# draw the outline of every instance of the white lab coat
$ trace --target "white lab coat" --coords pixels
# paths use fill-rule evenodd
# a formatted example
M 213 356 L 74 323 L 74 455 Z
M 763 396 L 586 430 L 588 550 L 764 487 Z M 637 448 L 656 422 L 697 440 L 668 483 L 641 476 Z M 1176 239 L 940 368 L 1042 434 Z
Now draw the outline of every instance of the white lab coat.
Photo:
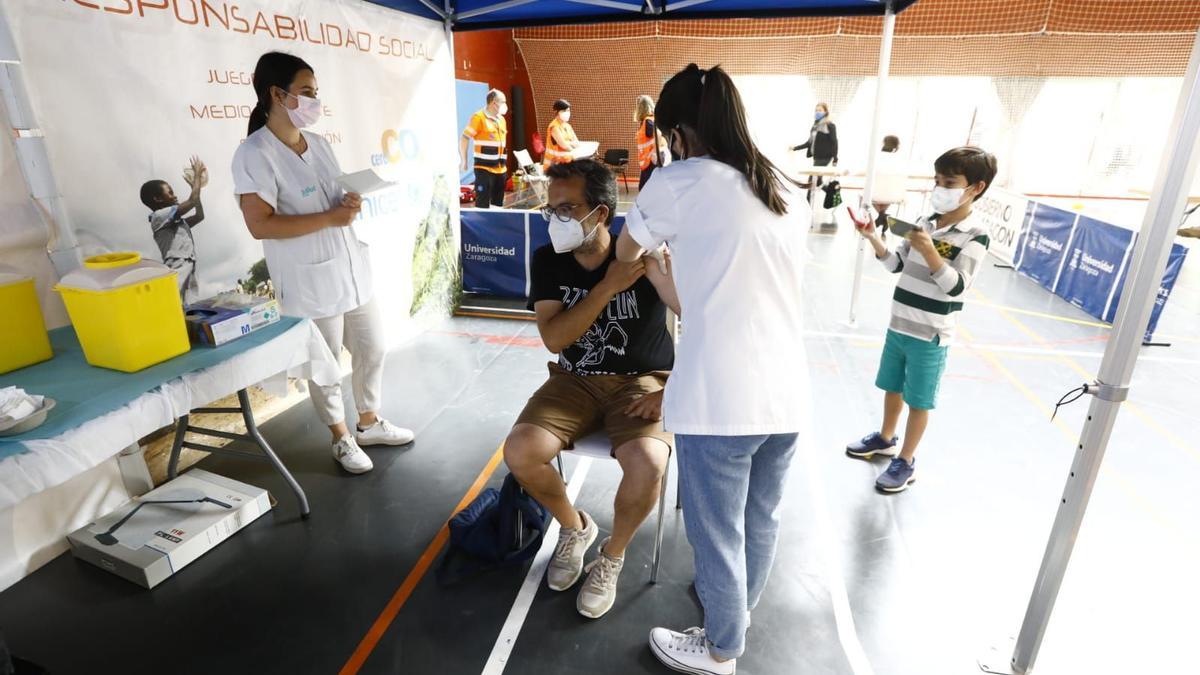
M 367 304 L 374 294 L 368 247 L 357 239 L 354 225 L 344 227 L 329 227 L 299 237 L 263 240 L 263 246 L 271 276 L 282 308 L 287 314 L 316 319 L 341 315 Z M 342 173 L 328 141 L 318 135 L 303 130 L 309 148 L 301 157 L 280 141 L 268 128 L 264 127 L 249 136 L 236 151 L 232 165 L 235 195 L 256 194 L 281 215 L 305 215 L 327 211 L 341 201 L 345 191 L 334 182 Z

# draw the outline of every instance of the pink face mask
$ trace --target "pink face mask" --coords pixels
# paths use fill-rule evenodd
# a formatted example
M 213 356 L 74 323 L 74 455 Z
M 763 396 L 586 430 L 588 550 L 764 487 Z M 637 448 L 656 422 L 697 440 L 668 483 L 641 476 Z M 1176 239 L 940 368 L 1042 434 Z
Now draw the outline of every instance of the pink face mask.
M 301 129 L 309 127 L 316 123 L 322 115 L 322 105 L 318 98 L 297 95 L 285 92 L 287 95 L 297 99 L 299 105 L 294 109 L 286 108 L 289 118 L 294 126 Z

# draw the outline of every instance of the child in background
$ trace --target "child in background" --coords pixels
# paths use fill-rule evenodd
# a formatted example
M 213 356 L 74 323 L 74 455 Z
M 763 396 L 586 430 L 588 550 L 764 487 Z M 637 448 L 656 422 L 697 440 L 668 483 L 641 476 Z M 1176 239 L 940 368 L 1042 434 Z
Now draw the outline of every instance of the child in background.
M 178 272 L 178 286 L 182 301 L 186 305 L 200 299 L 196 274 L 196 252 L 194 238 L 191 229 L 204 220 L 204 213 L 201 197 L 201 189 L 207 182 L 207 171 L 205 166 L 197 157 L 192 157 L 189 166 L 184 173 L 184 179 L 191 189 L 188 199 L 181 204 L 170 185 L 162 180 L 151 180 L 142 185 L 140 195 L 141 201 L 152 211 L 148 217 L 154 239 L 160 251 L 164 264 Z
M 885 392 L 883 423 L 880 430 L 846 446 L 847 456 L 869 460 L 876 454 L 894 458 L 876 481 L 876 489 L 886 493 L 903 492 L 915 479 L 915 453 L 928 424 L 930 410 L 934 409 L 950 343 L 954 336 L 958 313 L 962 308 L 966 290 L 971 286 L 989 247 L 988 229 L 972 217 L 972 204 L 986 192 L 997 172 L 996 157 L 978 148 L 962 147 L 949 150 L 935 161 L 936 184 L 930 200 L 935 215 L 918 220 L 920 228 L 909 233 L 894 252 L 888 250 L 870 219 L 857 220 L 858 231 L 873 247 L 876 257 L 889 272 L 902 274 L 894 291 L 891 320 L 875 385 Z M 896 457 L 899 438 L 894 434 L 905 403 L 909 408 L 904 444 Z

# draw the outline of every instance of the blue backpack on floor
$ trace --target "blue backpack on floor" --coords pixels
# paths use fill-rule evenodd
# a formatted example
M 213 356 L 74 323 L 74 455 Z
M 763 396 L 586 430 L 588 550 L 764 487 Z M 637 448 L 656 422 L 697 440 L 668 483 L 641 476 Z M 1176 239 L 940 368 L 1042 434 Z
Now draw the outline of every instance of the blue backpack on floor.
M 450 544 L 437 573 L 439 582 L 444 585 L 450 585 L 481 572 L 523 563 L 532 559 L 540 548 L 548 523 L 548 513 L 544 507 L 521 489 L 514 477 L 510 473 L 505 479 L 501 489 L 489 488 L 480 493 L 468 506 L 454 516 L 449 523 Z M 460 558 L 466 559 L 456 570 L 453 560 Z

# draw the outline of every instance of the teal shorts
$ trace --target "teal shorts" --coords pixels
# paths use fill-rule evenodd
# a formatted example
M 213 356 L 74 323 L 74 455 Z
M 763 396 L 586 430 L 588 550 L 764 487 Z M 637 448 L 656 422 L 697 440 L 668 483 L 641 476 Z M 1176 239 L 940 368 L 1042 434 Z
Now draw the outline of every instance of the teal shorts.
M 875 386 L 888 392 L 902 394 L 905 402 L 913 409 L 930 410 L 935 409 L 941 379 L 947 359 L 948 347 L 940 345 L 940 340 L 936 337 L 930 342 L 888 330 Z

